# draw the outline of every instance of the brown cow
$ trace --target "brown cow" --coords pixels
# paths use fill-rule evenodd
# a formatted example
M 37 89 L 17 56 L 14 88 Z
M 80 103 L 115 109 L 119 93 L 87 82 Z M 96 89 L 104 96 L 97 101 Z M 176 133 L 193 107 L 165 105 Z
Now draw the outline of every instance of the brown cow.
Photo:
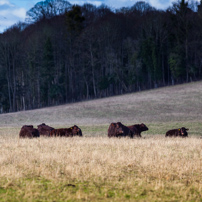
M 38 128 L 38 130 L 40 134 L 40 136 L 50 136 L 50 132 L 55 128 L 49 126 L 44 123 L 41 124 L 37 126 Z
M 118 125 L 116 126 L 118 131 L 119 130 L 122 129 L 120 130 L 124 132 L 120 133 L 119 133 L 118 137 L 123 137 L 130 136 L 128 137 L 133 138 L 134 134 L 133 133 L 128 127 L 124 125 L 120 122 L 115 123 Z
M 187 129 L 188 130 L 190 130 L 184 127 L 176 129 L 175 129 L 174 129 L 167 131 L 165 137 L 188 137 Z
M 123 137 L 130 136 L 128 137 L 133 138 L 133 134 L 131 130 L 120 122 L 116 122 L 118 123 L 111 123 L 108 129 L 108 137 Z
M 121 134 L 123 134 L 123 130 L 122 132 L 121 128 L 117 128 L 117 123 L 111 123 L 108 129 L 108 135 L 109 139 L 111 137 L 117 137 Z
M 80 128 L 77 126 L 75 125 L 69 128 L 66 128 L 54 129 L 50 132 L 50 136 L 54 136 L 65 137 L 82 136 L 82 132 Z
M 31 138 L 40 137 L 39 131 L 37 129 L 33 128 L 33 125 L 26 125 L 22 126 L 22 127 L 20 131 L 19 136 L 21 138 Z
M 134 134 L 134 136 L 138 137 L 142 137 L 141 134 L 141 132 L 149 130 L 148 129 L 148 127 L 143 123 L 139 124 L 137 124 L 129 126 L 127 126 Z

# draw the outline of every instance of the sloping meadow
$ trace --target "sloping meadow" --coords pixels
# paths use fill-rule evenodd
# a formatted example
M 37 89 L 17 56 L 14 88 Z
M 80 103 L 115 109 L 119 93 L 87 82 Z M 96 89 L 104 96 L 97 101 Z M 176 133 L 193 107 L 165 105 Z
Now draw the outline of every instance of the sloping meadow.
M 202 126 L 202 90 L 202 82 L 188 84 L 114 97 L 36 110 L 0 115 L 1 126 L 0 131 L 0 201 L 123 201 L 127 200 L 148 201 L 200 201 L 202 197 L 202 143 L 200 138 Z M 56 128 L 63 127 L 69 127 L 75 124 L 81 128 L 84 136 L 71 138 L 54 138 L 42 137 L 35 139 L 18 139 L 20 127 L 25 124 L 33 124 L 35 127 L 43 122 Z M 144 122 L 149 127 L 149 131 L 142 133 L 143 139 L 133 139 L 123 138 L 119 139 L 107 137 L 107 130 L 110 123 L 120 121 L 126 125 Z M 177 128 L 184 126 L 189 128 L 189 138 L 165 138 L 165 132 L 172 128 Z

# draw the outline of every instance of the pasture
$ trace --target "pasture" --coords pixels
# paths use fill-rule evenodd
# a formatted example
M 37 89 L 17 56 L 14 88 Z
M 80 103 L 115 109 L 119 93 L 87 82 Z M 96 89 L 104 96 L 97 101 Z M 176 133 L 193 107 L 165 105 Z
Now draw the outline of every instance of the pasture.
M 0 201 L 202 201 L 202 139 L 200 139 L 202 132 L 202 81 L 188 84 L 162 88 L 108 98 L 27 111 L 0 115 Z M 81 128 L 84 136 L 71 138 L 55 138 L 42 137 L 35 139 L 19 139 L 18 136 L 21 126 L 27 124 L 33 124 L 35 127 L 43 122 L 56 128 L 65 127 L 70 127 L 75 124 Z M 126 125 L 144 122 L 150 130 L 142 133 L 142 139 L 112 138 L 107 138 L 107 130 L 110 123 L 120 121 Z M 165 138 L 166 131 L 173 128 L 183 127 L 189 128 L 189 138 Z

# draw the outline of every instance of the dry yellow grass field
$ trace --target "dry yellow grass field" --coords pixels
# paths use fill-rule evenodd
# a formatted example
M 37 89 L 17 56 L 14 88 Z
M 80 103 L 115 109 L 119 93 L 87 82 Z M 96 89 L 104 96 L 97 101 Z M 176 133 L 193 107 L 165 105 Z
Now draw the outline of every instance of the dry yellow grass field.
M 189 84 L 163 88 L 120 96 L 41 109 L 0 115 L 0 201 L 202 201 L 202 139 L 200 139 L 202 128 L 202 81 Z M 21 125 L 31 124 L 35 126 L 43 122 L 54 127 L 69 127 L 75 124 L 82 129 L 84 137 L 64 138 L 49 138 L 41 137 L 37 139 L 19 139 L 18 136 Z M 110 123 L 119 121 L 127 125 L 144 122 L 150 130 L 142 133 L 143 139 L 114 138 L 108 139 L 107 134 L 107 129 Z M 189 138 L 165 138 L 165 132 L 170 129 L 184 126 L 189 128 Z

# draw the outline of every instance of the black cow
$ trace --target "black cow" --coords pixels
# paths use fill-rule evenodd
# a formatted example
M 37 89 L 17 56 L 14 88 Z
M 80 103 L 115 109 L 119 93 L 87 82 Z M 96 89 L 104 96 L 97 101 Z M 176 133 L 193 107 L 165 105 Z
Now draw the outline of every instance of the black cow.
M 165 137 L 188 137 L 187 129 L 188 130 L 190 130 L 184 127 L 176 129 L 175 129 L 174 129 L 167 131 Z

